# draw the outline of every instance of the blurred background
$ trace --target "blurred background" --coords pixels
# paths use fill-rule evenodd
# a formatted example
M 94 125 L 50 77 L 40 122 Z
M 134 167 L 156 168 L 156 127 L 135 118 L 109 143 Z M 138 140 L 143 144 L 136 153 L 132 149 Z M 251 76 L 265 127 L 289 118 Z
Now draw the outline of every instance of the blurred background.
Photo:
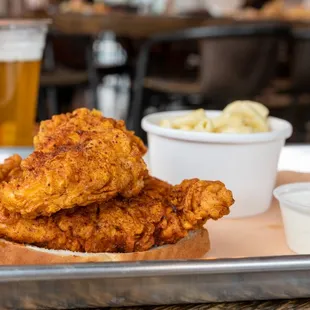
M 74 0 L 69 1 L 43 0 L 0 0 L 0 14 L 2 18 L 51 18 L 41 69 L 36 115 L 36 123 L 58 113 L 67 112 L 79 107 L 99 108 L 106 116 L 126 120 L 129 128 L 135 130 L 138 135 L 145 137 L 139 123 L 143 115 L 157 111 L 200 108 L 211 109 L 221 109 L 232 100 L 256 100 L 267 106 L 273 115 L 289 120 L 295 127 L 290 143 L 306 143 L 310 141 L 310 48 L 310 1 L 284 0 L 272 0 L 268 1 L 252 0 L 123 0 L 90 1 Z

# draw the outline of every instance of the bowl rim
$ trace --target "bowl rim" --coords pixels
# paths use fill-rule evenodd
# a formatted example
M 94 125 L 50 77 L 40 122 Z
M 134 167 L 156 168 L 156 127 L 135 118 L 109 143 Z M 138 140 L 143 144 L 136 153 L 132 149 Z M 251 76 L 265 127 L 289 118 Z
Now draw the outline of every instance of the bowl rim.
M 224 143 L 229 144 L 244 144 L 268 142 L 279 140 L 285 140 L 291 136 L 293 131 L 292 125 L 288 121 L 274 117 L 269 117 L 268 119 L 272 128 L 271 132 L 242 134 L 236 133 L 215 133 L 201 132 L 187 131 L 176 129 L 164 128 L 155 123 L 155 120 L 165 119 L 165 117 L 175 117 L 183 115 L 190 112 L 192 110 L 180 110 L 178 111 L 173 111 L 152 113 L 142 118 L 141 127 L 149 134 L 153 134 L 159 136 L 176 140 L 179 140 L 197 142 Z M 210 116 L 216 116 L 222 112 L 217 110 L 204 110 Z
M 286 207 L 292 210 L 297 211 L 308 214 L 309 216 L 310 212 L 310 207 L 304 204 L 300 203 L 294 202 L 283 197 L 283 194 L 289 193 L 293 193 L 302 190 L 308 190 L 310 193 L 310 182 L 293 182 L 295 183 L 290 183 L 282 185 L 279 186 L 274 189 L 273 194 L 275 198 L 279 201 L 280 207 L 281 208 Z

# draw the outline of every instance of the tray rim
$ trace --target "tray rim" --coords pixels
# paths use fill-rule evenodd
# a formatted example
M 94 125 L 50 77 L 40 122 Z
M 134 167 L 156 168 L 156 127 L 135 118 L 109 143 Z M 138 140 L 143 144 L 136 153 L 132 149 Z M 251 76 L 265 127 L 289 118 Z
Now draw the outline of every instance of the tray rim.
M 272 256 L 266 257 L 215 259 L 193 260 L 146 261 L 126 262 L 85 263 L 74 264 L 48 265 L 8 266 L 0 266 L 0 283 L 6 282 L 31 281 L 75 280 L 78 279 L 116 279 L 131 278 L 154 277 L 179 276 L 200 275 L 213 275 L 254 273 L 273 272 L 283 272 L 310 271 L 310 255 L 290 255 L 286 256 Z

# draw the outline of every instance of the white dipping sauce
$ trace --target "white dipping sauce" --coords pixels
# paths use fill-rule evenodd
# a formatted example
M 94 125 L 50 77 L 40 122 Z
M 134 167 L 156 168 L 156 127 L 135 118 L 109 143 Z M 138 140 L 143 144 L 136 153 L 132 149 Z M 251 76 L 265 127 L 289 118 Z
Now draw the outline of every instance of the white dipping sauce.
M 309 207 L 310 209 L 310 190 L 301 190 L 303 191 L 298 191 L 285 194 L 283 194 L 282 198 L 293 204 L 295 203 L 299 205 L 301 205 L 305 207 Z M 309 211 L 310 213 L 310 210 Z
M 299 254 L 310 254 L 310 183 L 297 183 L 293 184 L 289 184 L 278 187 L 274 192 L 275 197 L 279 200 L 286 236 L 287 243 L 291 250 Z

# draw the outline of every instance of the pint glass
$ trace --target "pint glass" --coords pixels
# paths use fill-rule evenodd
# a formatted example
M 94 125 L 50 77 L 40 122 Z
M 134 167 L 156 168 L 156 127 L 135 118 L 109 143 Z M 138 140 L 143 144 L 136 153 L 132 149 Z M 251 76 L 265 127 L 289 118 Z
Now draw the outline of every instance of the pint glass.
M 40 74 L 40 66 L 45 43 L 48 21 L 44 20 L 33 21 L 27 20 L 0 20 L 0 146 L 27 146 L 32 145 L 32 141 L 34 129 Z

